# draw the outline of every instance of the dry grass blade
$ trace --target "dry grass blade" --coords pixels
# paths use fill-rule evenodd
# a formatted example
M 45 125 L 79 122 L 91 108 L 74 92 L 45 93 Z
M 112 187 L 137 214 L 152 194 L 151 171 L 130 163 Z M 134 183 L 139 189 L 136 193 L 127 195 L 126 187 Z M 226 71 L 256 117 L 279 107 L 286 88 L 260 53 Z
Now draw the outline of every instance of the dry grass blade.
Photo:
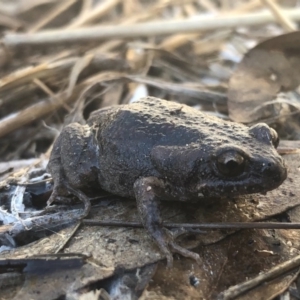
M 10 117 L 0 121 L 0 138 L 11 132 L 23 126 L 52 112 L 56 110 L 66 104 L 70 102 L 75 101 L 80 91 L 91 84 L 91 82 L 98 81 L 96 82 L 100 83 L 104 81 L 109 81 L 119 79 L 125 77 L 125 75 L 121 73 L 108 72 L 104 72 L 96 75 L 86 80 L 77 86 L 73 91 L 72 95 L 68 96 L 68 92 L 66 91 L 59 94 L 55 96 L 55 98 L 45 100 L 38 103 L 32 105 Z
M 217 103 L 222 104 L 226 103 L 227 98 L 225 94 L 210 91 L 193 87 L 190 87 L 186 84 L 179 84 L 170 82 L 166 82 L 160 79 L 159 80 L 154 78 L 149 77 L 137 76 L 126 75 L 125 77 L 133 81 L 146 84 L 148 85 L 157 87 L 163 90 L 166 90 L 170 92 L 178 95 L 182 94 L 183 95 L 188 95 L 192 97 L 200 98 L 202 101 L 206 101 L 212 103 Z
M 47 70 L 52 68 L 46 63 L 44 63 L 34 67 L 29 67 L 21 70 L 17 70 L 17 71 L 5 77 L 0 80 L 0 92 L 4 91 L 11 88 L 14 88 L 25 83 L 30 81 L 35 78 L 40 76 L 40 75 L 45 73 L 46 69 Z
M 94 54 L 90 53 L 92 54 L 87 54 L 83 57 L 78 59 L 74 66 L 73 67 L 70 75 L 68 88 L 67 89 L 67 95 L 69 96 L 71 95 L 73 90 L 75 87 L 78 77 L 84 68 L 86 68 L 91 62 L 94 57 Z
M 37 31 L 42 28 L 47 24 L 57 17 L 62 13 L 67 10 L 70 6 L 74 4 L 77 0 L 66 0 L 61 3 L 58 3 L 52 10 L 47 13 L 47 15 L 43 15 L 38 21 L 34 23 L 29 26 L 27 32 L 28 32 L 32 33 Z
M 8 90 L 30 82 L 36 78 L 43 79 L 41 78 L 49 77 L 56 74 L 60 74 L 64 72 L 68 72 L 77 63 L 80 58 L 78 57 L 69 57 L 71 58 L 60 59 L 62 60 L 51 62 L 45 62 L 33 67 L 28 67 L 24 69 L 18 70 L 1 79 L 0 82 L 0 93 Z M 128 68 L 128 67 L 123 60 L 117 58 L 109 57 L 100 53 L 90 52 L 87 57 L 91 57 L 90 65 L 102 70 L 110 69 L 114 69 L 119 70 Z
M 87 24 L 95 20 L 100 18 L 106 14 L 116 6 L 120 1 L 121 0 L 108 0 L 100 2 L 95 8 L 94 6 L 90 11 L 86 11 L 82 14 L 69 25 L 66 27 L 69 29 L 77 28 Z
M 16 29 L 21 27 L 25 25 L 25 23 L 19 20 L 15 17 L 10 17 L 12 16 L 5 15 L 0 12 L 0 25 L 3 26 L 13 29 Z
M 263 3 L 271 10 L 275 17 L 282 26 L 288 31 L 293 31 L 297 30 L 297 28 L 296 24 L 289 19 L 282 11 L 278 5 L 272 0 L 262 0 Z

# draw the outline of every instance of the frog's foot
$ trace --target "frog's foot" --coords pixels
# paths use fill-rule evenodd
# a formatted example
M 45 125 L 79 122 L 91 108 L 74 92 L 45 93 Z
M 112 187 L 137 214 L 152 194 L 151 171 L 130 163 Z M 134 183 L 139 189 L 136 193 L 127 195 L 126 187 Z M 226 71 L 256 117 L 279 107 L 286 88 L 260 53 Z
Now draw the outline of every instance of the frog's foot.
M 64 199 L 66 199 L 66 194 L 71 194 L 77 197 L 81 201 L 82 201 L 84 205 L 84 209 L 82 214 L 80 218 L 84 218 L 85 217 L 89 214 L 91 207 L 90 198 L 85 194 L 81 191 L 72 187 L 68 182 L 64 180 L 62 184 L 58 185 L 54 185 L 54 188 L 52 193 L 50 197 L 47 202 L 47 206 L 49 206 L 54 202 L 65 202 Z
M 190 258 L 194 260 L 200 265 L 202 264 L 202 261 L 199 255 L 180 246 L 174 241 L 174 236 L 171 231 L 165 228 L 161 227 L 161 230 L 163 230 L 166 236 L 165 241 L 167 241 L 167 243 L 165 242 L 163 246 L 164 248 L 167 247 L 169 255 L 166 255 L 167 261 L 167 266 L 170 267 L 172 266 L 173 258 L 170 252 L 174 252 L 179 254 L 185 257 Z M 157 244 L 162 251 L 162 245 L 156 240 Z M 164 254 L 166 254 L 165 251 Z
M 186 257 L 191 258 L 197 262 L 198 264 L 202 263 L 199 255 L 184 248 L 180 246 L 174 241 L 174 237 L 170 231 L 163 227 L 158 207 L 158 200 L 163 193 L 164 189 L 164 185 L 162 181 L 154 177 L 148 177 L 146 178 L 141 178 L 136 181 L 134 185 L 134 190 L 137 202 L 138 209 L 144 226 L 148 231 L 162 252 L 166 256 L 168 268 L 172 266 L 173 260 L 172 252 L 178 253 Z

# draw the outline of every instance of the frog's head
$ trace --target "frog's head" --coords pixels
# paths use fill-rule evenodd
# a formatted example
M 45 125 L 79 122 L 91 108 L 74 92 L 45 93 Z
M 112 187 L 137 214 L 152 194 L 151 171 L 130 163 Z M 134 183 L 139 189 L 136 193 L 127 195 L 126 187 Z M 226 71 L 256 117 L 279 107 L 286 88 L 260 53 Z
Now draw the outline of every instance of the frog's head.
M 165 179 L 170 184 L 181 188 L 193 196 L 203 197 L 215 197 L 257 193 L 264 193 L 277 187 L 287 178 L 287 170 L 283 160 L 276 150 L 279 142 L 277 132 L 265 124 L 258 124 L 249 128 L 245 126 L 232 124 L 228 123 L 228 130 L 215 128 L 207 136 L 203 136 L 200 143 L 194 142 L 189 144 L 158 146 L 154 147 L 151 152 L 151 159 L 161 177 Z
M 287 178 L 287 169 L 283 160 L 276 150 L 279 143 L 277 132 L 265 124 L 261 123 L 248 128 L 243 133 L 237 132 L 233 135 L 236 141 L 232 140 L 211 150 L 211 155 L 205 159 L 206 162 L 203 166 L 199 165 L 199 170 L 198 181 L 195 188 L 199 196 L 213 197 L 257 193 L 264 193 L 278 187 Z

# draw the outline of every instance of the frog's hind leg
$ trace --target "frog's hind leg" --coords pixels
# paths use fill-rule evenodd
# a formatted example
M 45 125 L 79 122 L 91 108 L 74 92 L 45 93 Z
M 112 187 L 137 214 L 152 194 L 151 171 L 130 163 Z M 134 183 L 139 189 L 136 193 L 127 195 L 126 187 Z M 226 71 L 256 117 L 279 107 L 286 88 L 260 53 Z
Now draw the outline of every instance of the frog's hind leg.
M 47 203 L 49 205 L 56 201 L 61 201 L 61 202 L 71 194 L 79 198 L 84 204 L 84 211 L 82 217 L 84 217 L 88 215 L 91 206 L 89 197 L 81 189 L 88 184 L 94 185 L 97 184 L 97 172 L 94 165 L 95 163 L 93 159 L 95 156 L 94 151 L 92 134 L 89 127 L 81 125 L 77 123 L 73 123 L 64 128 L 54 144 L 48 166 L 49 171 L 53 177 L 54 185 L 53 191 Z M 85 173 L 84 170 L 88 170 Z
M 53 147 L 47 168 L 50 173 L 51 173 L 53 180 L 54 184 L 52 193 L 50 197 L 47 202 L 47 205 L 50 206 L 53 202 L 58 201 L 59 201 L 63 202 L 66 197 L 67 199 L 68 192 L 66 188 L 64 183 L 65 181 L 63 169 L 61 164 L 60 147 L 61 142 L 62 138 L 62 135 L 59 135 L 54 144 Z
M 158 206 L 158 200 L 163 197 L 164 192 L 165 188 L 163 182 L 157 178 L 153 177 L 148 177 L 144 178 L 141 178 L 136 181 L 134 185 L 134 190 L 137 202 L 138 209 L 144 226 L 148 231 L 152 237 L 166 257 L 167 261 L 168 267 L 172 266 L 173 261 L 172 252 L 176 252 L 186 257 L 192 258 L 194 260 L 199 264 L 201 264 L 201 260 L 199 255 L 184 248 L 175 243 L 174 238 L 171 232 L 165 228 L 164 229 Z

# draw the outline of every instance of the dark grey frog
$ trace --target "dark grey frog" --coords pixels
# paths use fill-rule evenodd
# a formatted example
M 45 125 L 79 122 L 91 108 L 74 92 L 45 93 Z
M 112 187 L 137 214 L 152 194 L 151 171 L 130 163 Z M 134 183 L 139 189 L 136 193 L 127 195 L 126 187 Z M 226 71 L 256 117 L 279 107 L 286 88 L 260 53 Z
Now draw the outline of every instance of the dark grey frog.
M 54 189 L 48 204 L 68 194 L 73 194 L 85 203 L 85 215 L 89 213 L 90 203 L 85 191 L 99 188 L 116 195 L 135 198 L 141 219 L 145 227 L 167 258 L 169 266 L 172 262 L 172 252 L 176 252 L 199 261 L 199 255 L 181 247 L 175 243 L 170 232 L 163 227 L 157 204 L 158 200 L 181 201 L 197 200 L 201 198 L 218 197 L 256 193 L 264 193 L 278 187 L 287 178 L 287 170 L 283 160 L 276 150 L 279 140 L 276 132 L 265 124 L 261 123 L 250 127 L 222 120 L 202 113 L 188 106 L 151 97 L 146 97 L 132 104 L 116 106 L 96 111 L 89 118 L 86 125 L 72 123 L 64 128 L 54 145 L 48 167 L 54 181 Z

